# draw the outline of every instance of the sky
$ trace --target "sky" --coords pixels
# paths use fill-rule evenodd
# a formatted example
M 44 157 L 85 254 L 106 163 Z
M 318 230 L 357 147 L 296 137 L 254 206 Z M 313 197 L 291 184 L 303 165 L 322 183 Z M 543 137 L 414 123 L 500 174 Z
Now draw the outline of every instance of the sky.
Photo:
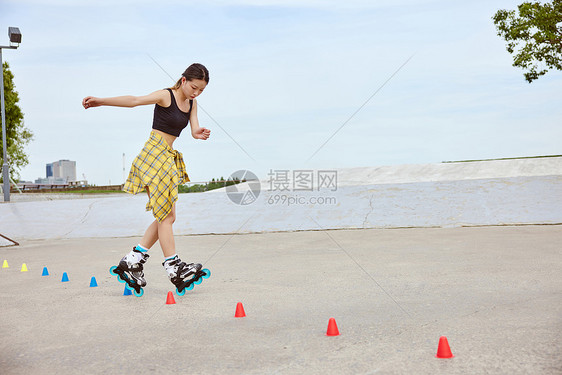
M 199 99 L 199 124 L 212 130 L 208 141 L 194 140 L 187 128 L 173 146 L 183 153 L 191 181 L 209 181 L 245 168 L 266 179 L 269 171 L 373 167 L 387 165 L 437 163 L 444 161 L 562 154 L 562 72 L 552 71 L 531 84 L 524 80 L 523 71 L 512 66 L 512 59 L 490 18 L 499 9 L 515 9 L 520 1 L 424 1 L 404 0 L 362 1 L 266 0 L 149 1 L 141 0 L 0 0 L 0 45 L 8 44 L 7 27 L 19 26 L 23 40 L 18 50 L 4 50 L 3 57 L 13 71 L 26 126 L 34 133 L 34 139 L 27 147 L 30 163 L 20 171 L 23 181 L 45 177 L 45 164 L 62 159 L 77 161 L 77 177 L 98 185 L 122 183 L 132 161 L 148 138 L 152 123 L 153 106 L 130 108 L 101 107 L 85 110 L 80 103 L 85 96 L 143 95 L 172 85 L 190 63 L 201 62 L 210 70 L 210 83 Z

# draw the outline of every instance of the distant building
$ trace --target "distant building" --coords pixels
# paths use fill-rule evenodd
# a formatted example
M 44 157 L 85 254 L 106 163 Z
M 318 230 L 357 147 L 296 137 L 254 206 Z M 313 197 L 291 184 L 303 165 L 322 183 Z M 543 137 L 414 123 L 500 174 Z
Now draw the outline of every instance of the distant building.
M 39 178 L 35 180 L 35 184 L 42 185 L 67 185 L 68 183 L 66 179 L 62 178 L 56 178 L 52 176 L 51 176 L 47 178 Z
M 76 162 L 68 160 L 60 160 L 46 165 L 47 178 L 52 177 L 56 180 L 62 179 L 66 182 L 76 181 Z
M 76 162 L 68 160 L 60 160 L 55 162 L 46 164 L 46 178 L 39 178 L 35 180 L 35 185 L 78 185 L 76 175 Z

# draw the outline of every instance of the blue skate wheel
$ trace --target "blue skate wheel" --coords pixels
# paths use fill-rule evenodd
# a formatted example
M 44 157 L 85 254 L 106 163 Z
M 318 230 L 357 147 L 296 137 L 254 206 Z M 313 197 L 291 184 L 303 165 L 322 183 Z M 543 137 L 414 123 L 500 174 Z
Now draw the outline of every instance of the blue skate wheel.
M 178 296 L 182 296 L 185 295 L 186 290 L 185 288 L 181 291 L 183 292 L 179 292 L 178 288 L 176 288 L 176 293 Z
M 121 275 L 117 275 L 117 280 L 121 283 L 126 283 L 126 280 L 121 277 Z
M 113 275 L 118 276 L 116 275 L 118 274 L 113 271 L 118 267 L 116 266 L 112 266 L 109 271 L 111 275 Z
M 198 285 L 202 283 L 202 278 L 200 277 L 195 281 L 194 280 L 193 284 Z
M 188 286 L 184 289 L 184 291 L 187 290 L 193 290 L 194 286 L 194 284 L 192 284 Z
M 210 277 L 211 275 L 211 271 L 208 269 L 204 269 L 201 271 L 205 272 L 205 275 L 202 276 L 202 278 L 206 279 Z
M 133 293 L 136 297 L 140 297 L 143 296 L 144 292 L 144 291 L 141 287 L 140 292 L 138 292 L 134 289 L 133 288 Z

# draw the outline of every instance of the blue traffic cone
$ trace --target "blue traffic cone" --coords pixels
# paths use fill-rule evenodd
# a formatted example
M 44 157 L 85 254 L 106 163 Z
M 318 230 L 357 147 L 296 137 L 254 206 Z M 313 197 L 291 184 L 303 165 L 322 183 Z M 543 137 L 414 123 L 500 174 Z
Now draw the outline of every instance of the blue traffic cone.
M 123 295 L 126 296 L 132 295 L 132 292 L 127 286 L 126 284 Z
M 48 273 L 47 267 L 44 267 L 42 272 L 42 276 L 49 276 L 49 271 Z
M 64 272 L 63 275 L 61 282 L 69 282 L 69 280 L 68 276 L 66 272 Z
M 95 277 L 93 277 L 91 278 L 90 287 L 97 287 L 98 285 L 96 280 Z

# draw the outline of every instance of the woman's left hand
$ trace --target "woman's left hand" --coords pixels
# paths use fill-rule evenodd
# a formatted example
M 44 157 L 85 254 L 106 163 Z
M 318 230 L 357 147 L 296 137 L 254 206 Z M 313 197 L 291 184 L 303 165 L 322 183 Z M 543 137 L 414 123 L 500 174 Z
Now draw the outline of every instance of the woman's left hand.
M 206 140 L 209 138 L 211 132 L 210 130 L 206 128 L 201 127 L 191 133 L 193 134 L 192 135 L 195 139 Z

